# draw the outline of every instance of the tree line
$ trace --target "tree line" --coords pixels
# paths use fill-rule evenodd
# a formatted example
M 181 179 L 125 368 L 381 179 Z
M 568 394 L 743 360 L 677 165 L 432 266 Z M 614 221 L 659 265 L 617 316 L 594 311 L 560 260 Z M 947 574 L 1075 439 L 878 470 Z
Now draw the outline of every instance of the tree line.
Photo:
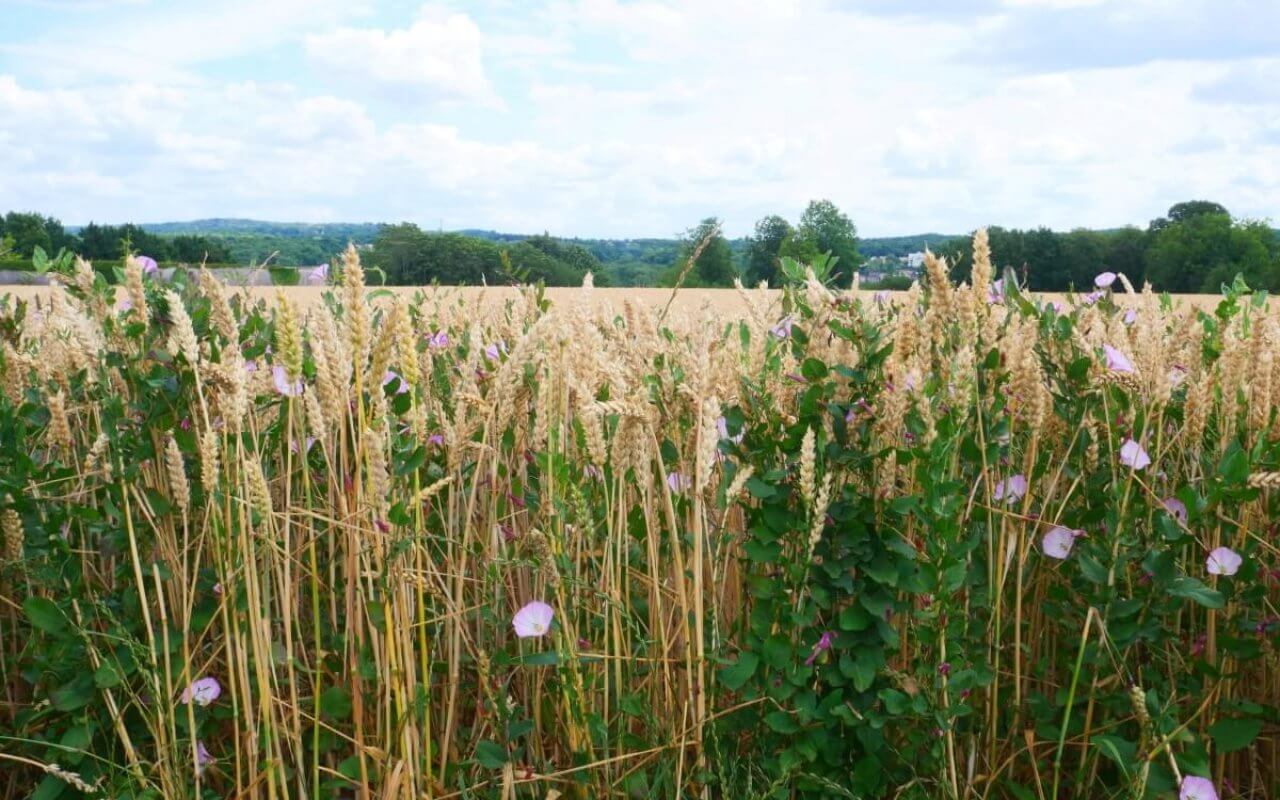
M 230 263 L 233 257 L 224 243 L 209 237 L 189 234 L 169 236 L 158 235 L 132 223 L 117 226 L 90 224 L 72 233 L 56 218 L 32 212 L 10 211 L 0 218 L 0 254 L 25 260 L 31 260 L 37 247 L 49 255 L 65 250 L 95 261 L 109 261 L 123 259 L 126 250 L 145 254 L 161 262 L 202 263 Z
M 1149 281 L 1157 291 L 1176 293 L 1216 292 L 1240 274 L 1252 288 L 1280 290 L 1280 241 L 1275 230 L 1262 221 L 1234 218 L 1224 206 L 1215 202 L 1199 200 L 1174 204 L 1166 215 L 1152 220 L 1145 229 L 1133 226 L 1103 231 L 1080 229 L 1060 233 L 1043 228 L 1021 230 L 996 227 L 988 228 L 993 263 L 1001 267 L 1012 267 L 1026 286 L 1037 291 L 1089 290 L 1098 271 L 1124 272 L 1136 286 Z M 973 262 L 969 240 L 961 238 L 938 245 L 935 251 L 948 257 L 954 279 L 967 279 Z
M 89 225 L 70 232 L 57 219 L 35 213 L 9 212 L 0 218 L 0 258 L 30 260 L 37 246 L 51 255 L 64 248 L 95 261 L 118 261 L 127 247 L 163 262 L 261 264 L 306 265 L 326 262 L 346 245 L 343 232 L 370 246 L 369 260 L 384 271 L 389 284 L 476 284 L 538 279 L 550 285 L 574 285 L 591 271 L 598 285 L 728 287 L 738 278 L 749 284 L 781 284 L 781 262 L 790 258 L 806 264 L 828 255 L 837 285 L 847 286 L 866 256 L 896 257 L 926 245 L 949 259 L 955 280 L 967 279 L 972 264 L 969 236 L 948 239 L 940 234 L 860 240 L 853 220 L 829 200 L 814 200 L 794 223 L 776 214 L 761 218 L 748 238 L 725 238 L 719 218 L 707 217 L 676 239 L 565 239 L 546 234 L 526 236 L 488 231 L 431 232 L 411 223 L 312 226 L 232 220 L 174 223 L 150 229 L 135 225 Z M 1240 274 L 1253 287 L 1280 291 L 1280 245 L 1276 231 L 1263 222 L 1233 217 L 1221 203 L 1199 200 L 1179 203 L 1144 228 L 1132 226 L 1109 230 L 1071 230 L 988 228 L 993 260 L 998 268 L 1011 267 L 1031 290 L 1054 291 L 1089 287 L 1099 271 L 1125 272 L 1136 285 L 1149 280 L 1160 292 L 1214 292 Z

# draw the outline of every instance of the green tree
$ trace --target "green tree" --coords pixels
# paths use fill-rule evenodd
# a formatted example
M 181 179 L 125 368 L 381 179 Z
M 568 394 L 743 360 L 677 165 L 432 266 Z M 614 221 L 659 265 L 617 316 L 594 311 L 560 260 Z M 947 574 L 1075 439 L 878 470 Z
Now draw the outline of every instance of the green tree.
M 45 219 L 37 213 L 19 212 L 10 211 L 5 215 L 0 233 L 12 239 L 14 252 L 23 258 L 30 258 L 37 246 L 49 253 L 54 249 L 50 234 L 45 224 Z
M 845 285 L 851 284 L 853 275 L 862 260 L 859 253 L 856 227 L 850 218 L 842 212 L 829 200 L 824 199 L 810 202 L 800 218 L 796 239 L 811 244 L 818 253 L 830 253 L 837 258 L 836 269 L 840 276 L 839 282 Z
M 795 231 L 788 221 L 777 215 L 770 215 L 761 219 L 755 224 L 754 235 L 749 238 L 744 273 L 746 280 L 753 285 L 761 281 L 766 281 L 772 286 L 780 286 L 779 273 L 779 257 L 784 255 L 783 250 L 794 237 Z
M 1259 288 L 1277 288 L 1280 278 L 1277 268 L 1277 244 L 1274 232 L 1262 222 L 1235 222 L 1227 212 L 1203 208 L 1191 214 L 1181 208 L 1192 204 L 1180 204 L 1170 209 L 1170 216 L 1152 223 L 1151 242 L 1146 254 L 1146 277 L 1158 290 L 1173 292 L 1213 292 L 1232 280 L 1236 274 L 1242 274 L 1250 285 Z
M 726 239 L 720 231 L 721 221 L 714 217 L 708 217 L 696 226 L 688 230 L 682 239 L 677 258 L 664 275 L 664 284 L 675 285 L 693 257 L 697 256 L 682 285 L 688 287 L 730 287 L 736 274 L 733 262 L 732 252 Z

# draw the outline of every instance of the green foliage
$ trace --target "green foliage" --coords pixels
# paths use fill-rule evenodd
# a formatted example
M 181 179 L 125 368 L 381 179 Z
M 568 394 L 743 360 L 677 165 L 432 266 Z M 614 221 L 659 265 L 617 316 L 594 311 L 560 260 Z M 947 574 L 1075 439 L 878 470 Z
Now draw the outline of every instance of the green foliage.
M 663 276 L 663 284 L 668 286 L 697 287 L 730 287 L 737 274 L 729 244 L 721 232 L 721 221 L 711 216 L 703 220 L 696 226 L 688 230 L 682 240 L 678 256 Z
M 797 240 L 811 245 L 815 254 L 829 254 L 834 257 L 840 274 L 839 282 L 843 287 L 851 284 L 853 274 L 863 259 L 858 250 L 857 232 L 852 220 L 828 200 L 810 201 L 801 217 L 797 229 Z M 804 258 L 808 254 L 796 253 L 797 257 Z
M 437 283 L 460 285 L 507 282 L 510 271 L 504 264 L 504 257 L 510 260 L 511 267 L 530 280 L 557 286 L 577 285 L 582 282 L 589 255 L 576 249 L 565 248 L 558 251 L 560 258 L 545 251 L 550 246 L 544 239 L 535 244 L 523 241 L 507 246 L 483 239 L 452 233 L 427 233 L 411 223 L 383 226 L 374 243 L 368 262 L 384 270 L 390 285 L 408 285 Z

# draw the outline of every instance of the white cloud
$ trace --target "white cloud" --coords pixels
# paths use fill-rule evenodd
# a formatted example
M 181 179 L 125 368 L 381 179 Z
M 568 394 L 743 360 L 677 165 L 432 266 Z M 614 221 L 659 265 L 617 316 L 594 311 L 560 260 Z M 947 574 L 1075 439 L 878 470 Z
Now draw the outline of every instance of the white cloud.
M 313 34 L 306 38 L 306 51 L 317 62 L 336 71 L 345 77 L 422 88 L 434 95 L 450 98 L 493 100 L 494 96 L 485 72 L 482 56 L 482 36 L 479 27 L 466 14 L 426 11 L 409 28 L 393 30 L 344 28 L 328 33 Z
M 201 7 L 152 4 L 103 31 L 69 29 L 27 42 L 1 41 L 0 68 L 0 207 L 38 208 L 73 223 L 232 215 L 264 218 L 382 220 L 588 235 L 671 235 L 707 215 L 722 215 L 731 234 L 744 234 L 765 213 L 795 217 L 811 197 L 829 197 L 852 215 L 865 235 L 963 231 L 981 224 L 1073 226 L 1143 223 L 1180 199 L 1208 196 L 1245 215 L 1266 216 L 1280 190 L 1280 95 L 1273 91 L 1280 55 L 1265 32 L 1234 32 L 1199 0 L 994 0 L 964 0 L 938 16 L 919 0 L 771 0 L 746 7 L 732 0 L 556 0 L 535 8 L 506 0 L 431 4 L 405 19 L 374 3 L 350 5 L 334 0 L 235 0 Z M 1094 24 L 1100 52 L 1074 49 Z M 1242 0 L 1224 0 L 1223 13 L 1239 24 Z M 1028 30 L 1035 47 L 999 38 Z M 54 46 L 66 58 L 35 58 Z

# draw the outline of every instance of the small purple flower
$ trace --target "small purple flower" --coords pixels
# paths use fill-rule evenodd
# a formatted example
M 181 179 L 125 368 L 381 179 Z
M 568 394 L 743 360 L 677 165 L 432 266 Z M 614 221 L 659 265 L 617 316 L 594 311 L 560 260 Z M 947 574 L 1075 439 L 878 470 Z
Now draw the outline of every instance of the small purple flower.
M 520 609 L 513 617 L 513 628 L 519 638 L 541 637 L 549 631 L 554 617 L 554 609 L 543 601 L 532 601 Z
M 289 382 L 287 370 L 283 366 L 275 365 L 272 371 L 274 384 L 277 392 L 284 397 L 296 397 L 301 395 L 303 391 L 303 383 L 300 378 L 292 383 Z
M 310 452 L 316 441 L 316 437 L 312 436 L 305 437 L 305 444 L 306 452 Z M 290 451 L 296 454 L 300 452 L 299 444 L 297 440 L 295 439 L 290 441 Z
M 1113 285 L 1117 278 L 1116 272 L 1104 271 L 1095 277 L 1094 285 L 1100 289 L 1104 289 L 1109 288 Z
M 1175 497 L 1168 497 L 1161 501 L 1163 509 L 1180 522 L 1185 525 L 1188 519 L 1188 511 L 1185 504 Z
M 329 263 L 323 263 L 307 271 L 305 277 L 307 282 L 312 285 L 322 285 L 326 283 L 328 279 L 329 269 Z
M 389 370 L 384 373 L 383 387 L 395 381 L 396 383 L 394 390 L 397 395 L 406 393 L 410 391 L 410 386 L 398 373 Z
M 1211 551 L 1206 561 L 1206 569 L 1208 573 L 1213 575 L 1232 576 L 1236 574 L 1243 562 L 1243 558 L 1239 554 L 1227 547 L 1218 547 Z
M 1028 487 L 1028 482 L 1024 474 L 1016 474 L 997 483 L 994 490 L 994 500 L 1003 501 L 1007 504 L 1012 504 L 1018 501 L 1026 494 Z
M 1056 526 L 1044 535 L 1041 542 L 1043 551 L 1046 556 L 1059 560 L 1064 560 L 1069 556 L 1074 544 L 1075 539 L 1083 533 L 1079 531 L 1073 530 L 1060 526 Z
M 198 740 L 196 743 L 196 768 L 197 774 L 203 774 L 206 768 L 216 761 L 211 755 L 203 742 Z
M 197 705 L 208 706 L 220 696 L 222 690 L 220 685 L 214 677 L 205 677 L 195 681 L 182 691 L 180 703 L 185 704 L 193 702 Z
M 690 477 L 677 471 L 671 471 L 666 477 L 666 482 L 672 493 L 681 494 L 688 490 L 692 485 L 692 481 Z
M 1187 775 L 1182 778 L 1179 791 L 1179 800 L 1220 800 L 1214 785 L 1210 779 Z
M 987 299 L 988 304 L 995 304 L 1002 303 L 1004 298 L 1004 289 L 1003 278 L 993 282 L 989 288 Z
M 143 255 L 135 256 L 135 259 L 141 266 L 143 274 L 148 275 L 153 275 L 157 273 L 159 268 L 157 262 L 151 257 Z
M 818 641 L 814 646 L 812 652 L 804 662 L 806 666 L 812 666 L 820 654 L 828 651 L 832 648 L 834 635 L 833 633 L 828 631 L 823 633 Z
M 1116 372 L 1131 373 L 1135 372 L 1134 366 L 1130 360 L 1124 353 L 1113 347 L 1107 344 L 1103 344 L 1106 362 L 1108 368 Z
M 770 333 L 777 339 L 785 339 L 790 337 L 792 333 L 792 329 L 794 322 L 792 316 L 788 315 L 780 320 L 774 327 L 770 329 Z
M 1136 471 L 1140 471 L 1152 463 L 1151 459 L 1143 447 L 1133 439 L 1127 439 L 1120 448 L 1119 457 L 1120 462 Z

